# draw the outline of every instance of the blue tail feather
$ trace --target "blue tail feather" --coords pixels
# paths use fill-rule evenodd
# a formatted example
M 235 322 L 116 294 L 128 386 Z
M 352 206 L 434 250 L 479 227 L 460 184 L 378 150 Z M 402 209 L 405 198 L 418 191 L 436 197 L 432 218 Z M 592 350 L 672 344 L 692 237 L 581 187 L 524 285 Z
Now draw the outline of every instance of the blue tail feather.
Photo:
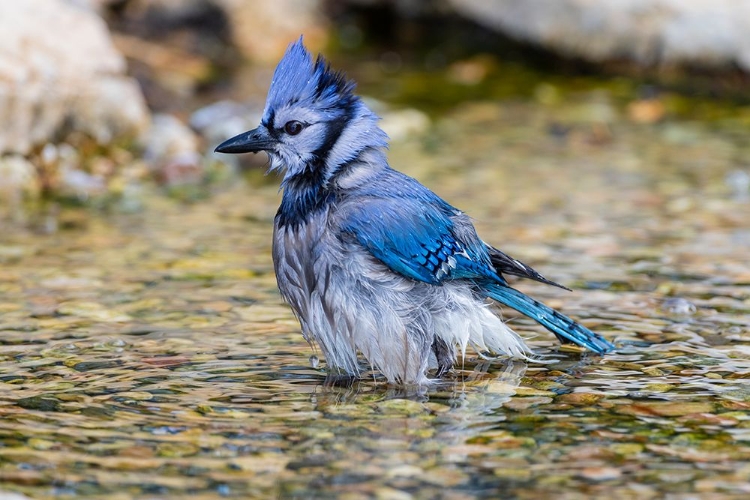
M 518 311 L 536 321 L 553 333 L 563 342 L 572 342 L 599 354 L 603 354 L 614 349 L 614 345 L 599 335 L 555 310 L 512 288 L 498 284 L 488 284 L 482 288 L 489 297 Z

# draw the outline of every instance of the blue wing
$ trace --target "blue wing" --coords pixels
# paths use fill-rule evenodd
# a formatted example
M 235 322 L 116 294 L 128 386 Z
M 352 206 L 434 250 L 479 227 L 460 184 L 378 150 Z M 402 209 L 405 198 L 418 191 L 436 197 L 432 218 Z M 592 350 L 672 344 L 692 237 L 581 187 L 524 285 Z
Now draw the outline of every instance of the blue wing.
M 369 198 L 350 211 L 342 229 L 356 238 L 357 242 L 392 270 L 408 278 L 436 285 L 442 284 L 445 280 L 466 278 L 473 279 L 487 279 L 500 283 L 506 282 L 495 273 L 484 243 L 471 231 L 469 241 L 457 237 L 455 217 L 459 213 L 447 204 L 428 203 L 423 200 L 384 198 Z
M 556 311 L 510 287 L 499 273 L 506 272 L 552 284 L 530 268 L 490 247 L 480 240 L 468 219 L 438 197 L 406 177 L 404 183 L 392 191 L 366 193 L 356 204 L 348 207 L 341 227 L 344 233 L 352 235 L 358 243 L 393 271 L 405 277 L 435 285 L 454 279 L 471 279 L 483 294 L 530 317 L 552 332 L 563 342 L 574 342 L 602 355 L 615 347 L 604 338 Z

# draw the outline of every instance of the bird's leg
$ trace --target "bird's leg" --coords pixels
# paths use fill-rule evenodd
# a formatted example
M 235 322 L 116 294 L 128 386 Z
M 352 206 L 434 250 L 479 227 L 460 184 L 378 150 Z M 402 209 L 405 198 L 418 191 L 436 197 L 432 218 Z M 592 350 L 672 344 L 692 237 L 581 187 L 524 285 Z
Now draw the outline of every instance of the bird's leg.
M 436 377 L 440 378 L 450 370 L 453 364 L 453 351 L 449 345 L 444 340 L 438 336 L 435 336 L 431 347 L 436 358 L 438 367 L 436 373 Z

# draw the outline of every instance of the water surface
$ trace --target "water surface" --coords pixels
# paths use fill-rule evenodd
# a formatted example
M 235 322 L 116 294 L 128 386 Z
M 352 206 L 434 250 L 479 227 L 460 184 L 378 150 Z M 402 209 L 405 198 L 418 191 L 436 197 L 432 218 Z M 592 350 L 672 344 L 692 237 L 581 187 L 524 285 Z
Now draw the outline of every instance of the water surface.
M 270 258 L 271 224 L 279 199 L 276 180 L 251 175 L 246 183 L 189 206 L 154 196 L 141 214 L 78 217 L 69 227 L 49 236 L 16 230 L 0 234 L 0 480 L 3 490 L 22 492 L 36 498 L 159 498 L 189 495 L 196 497 L 389 499 L 558 498 L 746 498 L 750 491 L 750 313 L 750 208 L 746 183 L 750 142 L 743 123 L 728 118 L 709 123 L 669 120 L 654 124 L 634 124 L 603 94 L 591 93 L 552 106 L 534 102 L 466 103 L 437 119 L 427 132 L 391 146 L 391 164 L 414 176 L 474 218 L 481 237 L 576 291 L 571 293 L 535 283 L 517 282 L 518 287 L 581 321 L 619 345 L 617 352 L 602 358 L 559 346 L 549 333 L 507 310 L 503 314 L 549 363 L 480 359 L 472 352 L 443 383 L 422 390 L 389 387 L 374 373 L 355 383 L 326 379 L 323 360 L 315 369 L 295 318 L 278 296 Z

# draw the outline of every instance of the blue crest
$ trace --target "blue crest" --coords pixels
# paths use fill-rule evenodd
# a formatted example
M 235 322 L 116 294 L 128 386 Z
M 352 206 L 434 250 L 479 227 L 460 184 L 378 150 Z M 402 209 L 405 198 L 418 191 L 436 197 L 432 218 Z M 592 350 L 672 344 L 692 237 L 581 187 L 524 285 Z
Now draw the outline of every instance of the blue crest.
M 312 57 L 303 44 L 302 36 L 297 41 L 290 44 L 285 54 L 277 66 L 269 89 L 264 116 L 268 116 L 269 112 L 290 104 L 315 105 L 316 108 L 328 111 L 344 110 L 350 107 L 358 98 L 353 93 L 355 86 L 354 82 L 347 79 L 343 73 L 332 70 L 327 62 L 320 54 L 313 63 Z
M 510 286 L 504 275 L 517 276 L 560 287 L 528 266 L 482 241 L 469 218 L 417 181 L 391 168 L 386 160 L 387 136 L 378 125 L 379 118 L 353 93 L 354 84 L 341 73 L 333 71 L 322 57 L 313 58 L 300 39 L 290 45 L 274 72 L 261 125 L 221 143 L 215 150 L 225 153 L 268 152 L 271 170 L 283 172 L 281 204 L 274 220 L 273 259 L 279 290 L 299 318 L 305 340 L 319 344 L 329 367 L 359 376 L 358 351 L 392 383 L 425 384 L 431 359 L 437 361 L 437 378 L 446 373 L 470 344 L 481 351 L 533 360 L 523 340 L 487 309 L 487 298 L 506 305 L 538 322 L 565 343 L 573 343 L 603 355 L 616 347 L 600 335 Z

